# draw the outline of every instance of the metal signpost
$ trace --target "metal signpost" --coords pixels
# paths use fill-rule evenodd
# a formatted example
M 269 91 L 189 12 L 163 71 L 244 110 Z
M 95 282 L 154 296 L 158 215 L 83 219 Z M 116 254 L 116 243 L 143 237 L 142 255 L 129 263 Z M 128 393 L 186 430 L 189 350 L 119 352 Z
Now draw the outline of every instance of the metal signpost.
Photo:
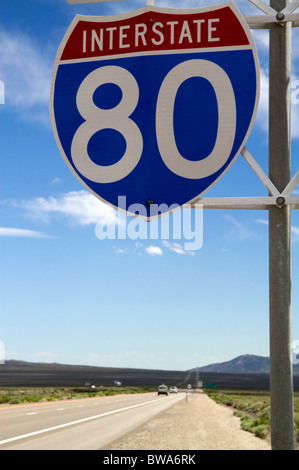
M 299 27 L 299 14 L 292 13 L 299 7 L 299 0 L 294 0 L 289 4 L 284 0 L 271 0 L 270 6 L 260 0 L 251 1 L 267 15 L 248 17 L 246 19 L 251 28 L 262 29 L 269 29 L 270 34 L 269 53 L 269 178 L 263 171 L 245 147 L 241 153 L 269 192 L 269 196 L 264 198 L 237 198 L 203 199 L 199 200 L 205 208 L 249 209 L 264 209 L 269 211 L 269 291 L 270 313 L 270 385 L 271 407 L 271 445 L 273 450 L 294 450 L 294 439 L 293 375 L 291 340 L 291 209 L 299 209 L 299 198 L 291 195 L 299 183 L 299 169 L 291 180 L 290 161 L 291 138 L 290 133 L 290 108 L 291 62 L 291 27 Z
M 271 406 L 275 412 L 271 418 L 272 446 L 276 449 L 294 449 L 293 377 L 291 353 L 291 224 L 290 205 L 284 205 L 282 199 L 280 208 L 273 206 L 269 208 L 269 274 L 270 290 L 269 294 L 270 304 L 270 372 Z M 281 193 L 289 182 L 291 177 L 290 160 L 290 92 L 291 70 L 291 23 L 287 22 L 283 27 L 275 24 L 270 26 L 270 43 L 269 74 L 271 78 L 269 86 L 269 177 Z M 279 12 L 286 7 L 286 0 L 271 0 L 271 7 Z M 283 19 L 284 14 L 277 14 Z
M 64 159 L 75 176 L 96 196 L 118 209 L 115 194 L 127 195 L 131 201 L 147 205 L 145 217 L 149 218 L 152 202 L 182 205 L 190 201 L 195 209 L 198 203 L 205 208 L 223 209 L 267 210 L 269 215 L 270 370 L 271 418 L 271 444 L 273 450 L 294 450 L 293 379 L 291 344 L 291 256 L 290 241 L 291 209 L 299 209 L 299 197 L 291 195 L 299 183 L 299 169 L 291 180 L 290 161 L 290 135 L 291 27 L 299 27 L 299 14 L 294 12 L 299 6 L 299 0 L 271 0 L 270 6 L 262 0 L 249 0 L 264 13 L 244 18 L 231 1 L 203 9 L 181 10 L 150 8 L 154 1 L 148 0 L 148 6 L 136 13 L 103 18 L 76 17 L 70 26 L 58 51 L 54 66 L 50 104 L 51 119 L 56 140 Z M 185 103 L 193 99 L 196 87 L 189 87 L 180 96 L 178 90 L 181 85 L 203 77 L 212 86 L 204 93 L 214 93 L 214 101 L 219 118 L 218 129 L 214 137 L 216 151 L 209 150 L 197 160 L 193 149 L 184 147 L 183 135 L 179 136 L 182 121 L 174 113 L 174 99 L 178 104 L 179 114 L 186 112 Z M 269 177 L 265 173 L 245 146 L 255 116 L 258 92 L 258 78 L 254 43 L 246 25 L 253 29 L 270 29 L 269 59 Z M 199 197 L 217 181 L 231 165 L 238 153 L 242 155 L 268 191 L 268 196 L 210 198 Z M 114 147 L 118 159 L 100 162 L 90 156 L 97 145 L 94 137 L 100 129 L 118 130 L 126 142 L 117 141 Z M 240 74 L 229 59 L 233 48 L 246 69 L 246 90 L 250 96 L 246 103 Z M 227 34 L 227 44 L 221 43 L 219 32 L 220 20 L 225 7 L 230 16 L 227 21 L 233 34 Z M 96 91 L 101 85 L 109 85 L 104 94 L 110 98 L 108 105 Z M 66 0 L 73 4 L 97 2 L 102 0 Z M 222 111 L 227 108 L 229 119 L 226 128 Z M 242 114 L 243 129 L 236 117 L 236 110 Z M 200 51 L 192 52 L 193 41 L 197 41 Z M 120 148 L 130 150 L 119 159 Z M 155 137 L 148 130 L 148 126 L 157 129 Z M 169 197 L 161 188 L 166 186 L 170 193 Z M 139 70 L 147 70 L 151 80 Z M 192 24 L 188 21 L 190 12 L 193 12 Z M 209 119 L 215 126 L 215 116 L 211 115 Z M 117 96 L 117 88 L 121 90 L 123 98 Z M 236 99 L 233 88 L 243 100 Z M 168 28 L 168 40 L 165 39 L 166 23 Z M 197 126 L 203 125 L 203 121 L 196 121 Z M 155 99 L 151 100 L 156 86 Z M 200 54 L 205 49 L 205 58 Z

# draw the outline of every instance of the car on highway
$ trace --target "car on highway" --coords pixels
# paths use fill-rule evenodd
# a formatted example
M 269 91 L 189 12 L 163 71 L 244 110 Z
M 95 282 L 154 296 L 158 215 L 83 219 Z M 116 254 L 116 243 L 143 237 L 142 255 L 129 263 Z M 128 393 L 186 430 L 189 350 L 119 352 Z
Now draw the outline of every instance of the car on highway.
M 171 386 L 169 392 L 170 393 L 177 393 L 177 387 L 175 386 Z
M 163 385 L 159 385 L 158 390 L 158 395 L 162 394 L 167 395 L 168 395 L 168 387 L 166 385 L 162 384 Z

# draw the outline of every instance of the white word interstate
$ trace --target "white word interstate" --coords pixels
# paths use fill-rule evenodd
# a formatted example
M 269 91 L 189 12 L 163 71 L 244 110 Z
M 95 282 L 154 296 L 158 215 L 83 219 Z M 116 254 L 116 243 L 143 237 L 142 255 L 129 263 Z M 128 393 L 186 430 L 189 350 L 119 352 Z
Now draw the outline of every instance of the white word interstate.
M 155 22 L 150 26 L 144 23 L 132 25 L 113 26 L 109 27 L 87 30 L 83 30 L 82 37 L 82 53 L 96 52 L 96 50 L 103 51 L 107 48 L 110 52 L 116 46 L 120 49 L 135 47 L 146 46 L 150 43 L 154 45 L 161 45 L 166 42 L 172 45 L 176 43 L 180 45 L 185 41 L 191 44 L 199 44 L 204 40 L 210 42 L 216 42 L 221 40 L 217 31 L 217 25 L 221 19 L 218 18 L 211 18 L 207 19 L 196 19 L 190 22 L 186 20 L 182 22 L 176 21 L 168 21 L 164 23 L 159 21 Z

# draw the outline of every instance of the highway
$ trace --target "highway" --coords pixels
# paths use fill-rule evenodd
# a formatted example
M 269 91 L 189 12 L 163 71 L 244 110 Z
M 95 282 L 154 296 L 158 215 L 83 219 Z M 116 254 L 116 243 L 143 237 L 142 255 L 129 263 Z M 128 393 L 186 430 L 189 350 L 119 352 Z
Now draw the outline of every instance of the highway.
M 95 450 L 104 448 L 110 443 L 128 433 L 176 403 L 185 397 L 184 393 L 173 394 L 166 396 L 158 396 L 156 392 L 132 395 L 126 394 L 108 397 L 99 397 L 83 399 L 19 405 L 0 405 L 0 450 Z

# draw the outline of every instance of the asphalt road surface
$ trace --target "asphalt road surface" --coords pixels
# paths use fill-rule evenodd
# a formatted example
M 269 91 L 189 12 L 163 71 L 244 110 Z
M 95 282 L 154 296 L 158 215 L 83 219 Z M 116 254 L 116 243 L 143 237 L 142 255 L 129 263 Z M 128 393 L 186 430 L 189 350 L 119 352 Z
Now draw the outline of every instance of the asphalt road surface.
M 128 433 L 184 398 L 185 394 L 181 393 L 165 396 L 158 396 L 155 392 L 135 395 L 120 395 L 109 397 L 99 397 L 84 399 L 23 405 L 0 406 L 0 450 L 95 450 L 105 446 Z

